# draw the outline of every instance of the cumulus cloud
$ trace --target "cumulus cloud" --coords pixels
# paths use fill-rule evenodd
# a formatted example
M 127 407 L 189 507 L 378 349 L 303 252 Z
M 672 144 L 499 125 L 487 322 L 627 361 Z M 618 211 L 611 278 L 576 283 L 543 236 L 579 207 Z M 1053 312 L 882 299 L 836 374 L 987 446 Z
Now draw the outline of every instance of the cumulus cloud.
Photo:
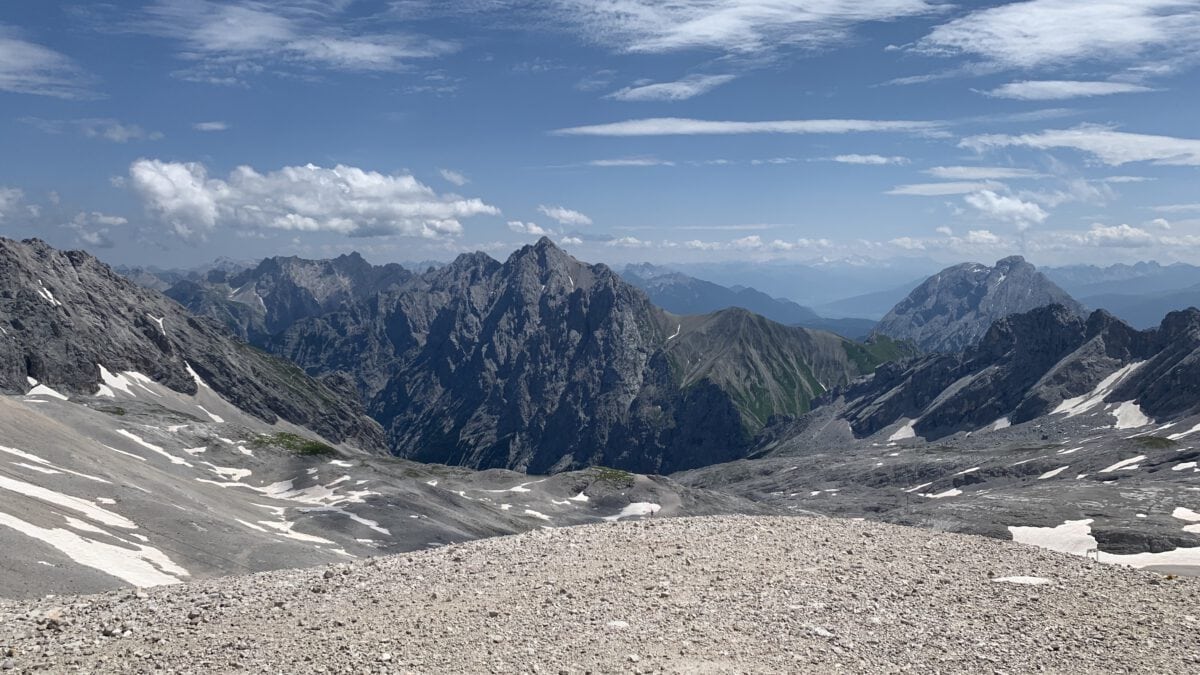
M 1101 224 L 1094 224 L 1089 232 L 1074 236 L 1077 242 L 1093 246 L 1129 248 L 1140 248 L 1152 246 L 1157 242 L 1157 238 L 1146 230 L 1124 224 L 1113 226 L 1108 226 Z
M 440 169 L 439 172 L 443 179 L 450 183 L 460 187 L 465 185 L 471 181 L 462 173 L 458 171 L 447 169 Z
M 579 245 L 583 243 L 583 239 L 577 236 L 567 235 L 560 238 L 559 243 L 562 245 Z
M 110 235 L 112 227 L 122 226 L 128 223 L 126 218 L 93 211 L 93 212 L 79 212 L 66 226 L 75 233 L 79 242 L 93 249 L 102 249 L 111 248 L 115 245 Z
M 60 53 L 38 44 L 24 40 L 13 30 L 0 24 L 0 91 L 47 96 L 66 99 L 96 98 L 90 88 L 90 79 L 72 60 Z
M 150 211 L 184 239 L 202 239 L 220 225 L 265 229 L 337 233 L 349 236 L 399 235 L 432 238 L 455 236 L 463 232 L 460 219 L 481 215 L 498 215 L 500 210 L 477 199 L 450 195 L 442 196 L 410 175 L 388 175 L 343 165 L 327 168 L 312 165 L 292 166 L 262 174 L 247 165 L 234 169 L 226 179 L 210 177 L 206 167 L 198 163 L 167 162 L 155 159 L 139 159 L 130 166 L 129 183 Z
M 593 221 L 586 215 L 578 211 L 559 206 L 555 206 L 539 205 L 538 211 L 563 225 L 574 226 L 584 226 L 591 225 Z
M 1025 201 L 1013 196 L 1001 195 L 991 190 L 983 190 L 965 196 L 964 201 L 984 215 L 993 219 L 1012 223 L 1021 228 L 1026 228 L 1034 224 L 1039 224 L 1045 221 L 1048 215 L 1037 203 Z
M 935 229 L 936 232 L 945 236 L 950 237 L 954 236 L 953 229 L 948 226 L 940 226 Z
M 611 247 L 630 248 L 645 248 L 651 246 L 651 242 L 645 241 L 632 236 L 625 236 L 606 241 L 606 245 Z
M 694 75 L 673 82 L 651 83 L 643 83 L 621 89 L 608 94 L 606 98 L 623 101 L 679 101 L 689 99 L 706 93 L 736 78 L 732 75 Z
M 557 135 L 628 137 L 695 135 L 782 134 L 840 134 L 860 132 L 926 133 L 939 130 L 945 125 L 941 122 L 929 121 L 864 120 L 846 119 L 783 120 L 750 122 L 734 121 L 717 121 L 681 118 L 644 118 L 611 123 L 564 128 L 551 132 Z
M 909 160 L 905 157 L 899 156 L 884 156 L 876 154 L 843 154 L 832 157 L 831 160 L 839 163 L 863 165 L 901 165 L 908 164 Z
M 223 121 L 208 121 L 204 122 L 199 122 L 193 125 L 193 128 L 198 131 L 205 132 L 221 132 L 229 129 L 229 125 Z
M 508 221 L 507 225 L 510 230 L 518 233 L 536 236 L 550 236 L 554 233 L 545 229 L 535 223 L 519 221 Z
M 1081 125 L 1070 129 L 1052 130 L 1020 135 L 988 134 L 967 137 L 960 142 L 960 147 L 981 151 L 1011 147 L 1024 147 L 1041 150 L 1072 149 L 1087 154 L 1103 164 L 1114 166 L 1135 162 L 1147 162 L 1159 165 L 1175 165 L 1200 166 L 1200 140 L 1157 135 L 1150 135 L 1117 131 L 1109 127 L 1094 125 Z
M 991 97 L 1030 101 L 1057 100 L 1154 91 L 1150 87 L 1124 82 L 1097 81 L 1049 80 L 1011 82 L 981 93 Z
M 23 199 L 23 191 L 17 188 L 12 187 L 0 186 L 0 222 L 2 222 L 10 215 L 16 212 Z
M 1194 37 L 1200 32 L 1200 6 L 1192 0 L 1131 0 L 1084 2 L 1073 0 L 1025 0 L 977 10 L 939 25 L 915 44 L 914 49 L 927 54 L 973 56 L 980 62 L 1002 68 L 1029 69 L 1090 61 L 1113 62 L 1196 55 L 1200 48 Z

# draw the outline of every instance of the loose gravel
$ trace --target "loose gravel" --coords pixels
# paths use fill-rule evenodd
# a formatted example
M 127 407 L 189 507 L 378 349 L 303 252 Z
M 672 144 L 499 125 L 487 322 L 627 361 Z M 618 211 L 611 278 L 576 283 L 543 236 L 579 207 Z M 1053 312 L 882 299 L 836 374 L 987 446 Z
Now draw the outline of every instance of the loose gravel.
M 989 539 L 849 520 L 760 517 L 708 517 L 628 522 L 546 530 L 322 568 L 263 573 L 153 589 L 0 603 L 0 668 L 5 671 L 335 673 L 547 673 L 920 672 L 924 673 L 1119 672 L 1200 672 L 1200 579 L 1170 578 Z

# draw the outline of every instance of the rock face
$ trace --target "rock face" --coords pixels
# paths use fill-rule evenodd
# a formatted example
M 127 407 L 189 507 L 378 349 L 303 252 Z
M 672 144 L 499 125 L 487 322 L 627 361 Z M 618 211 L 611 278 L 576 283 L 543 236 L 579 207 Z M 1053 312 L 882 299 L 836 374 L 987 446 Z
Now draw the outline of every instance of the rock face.
M 648 263 L 626 266 L 621 274 L 622 278 L 645 292 L 656 305 L 673 313 L 684 315 L 696 315 L 707 314 L 729 308 L 743 308 L 780 324 L 830 331 L 854 339 L 867 335 L 874 325 L 873 321 L 862 319 L 830 319 L 822 317 L 811 309 L 788 300 L 772 297 L 753 288 L 739 287 L 730 288 Z
M 888 363 L 842 392 L 846 408 L 841 414 L 858 436 L 870 435 L 903 419 L 915 420 L 911 429 L 919 436 L 934 440 L 957 432 L 977 430 L 1000 420 L 1012 425 L 1028 422 L 1057 410 L 1089 410 L 1105 405 L 1128 402 L 1139 414 L 1163 421 L 1200 412 L 1200 310 L 1169 313 L 1159 328 L 1140 332 L 1101 310 L 1084 319 L 1065 307 L 1055 305 L 1008 317 L 994 324 L 978 345 L 956 354 L 933 355 L 906 362 Z
M 386 281 L 363 283 L 368 274 L 349 275 L 337 294 L 306 293 L 304 303 L 291 302 L 296 295 L 234 289 L 211 304 L 212 294 L 197 293 L 195 309 L 239 326 L 246 305 L 263 304 L 267 336 L 257 338 L 260 345 L 301 365 L 309 374 L 350 373 L 371 414 L 385 426 L 393 451 L 402 457 L 481 468 L 511 468 L 540 474 L 602 464 L 642 472 L 663 472 L 735 459 L 747 450 L 753 435 L 774 415 L 801 415 L 814 397 L 875 367 L 892 347 L 887 341 L 865 347 L 831 334 L 782 326 L 740 310 L 727 310 L 705 317 L 676 317 L 654 306 L 646 295 L 603 265 L 584 265 L 544 238 L 501 263 L 482 253 L 463 255 L 449 265 L 415 276 L 375 273 Z M 324 269 L 329 260 L 303 264 L 304 269 Z M 293 309 L 274 308 L 281 301 Z
M 280 418 L 309 429 L 336 443 L 347 441 L 368 450 L 382 451 L 383 437 L 377 424 L 365 416 L 359 403 L 344 391 L 321 384 L 293 365 L 252 348 L 228 335 L 221 326 L 195 317 L 178 304 L 152 290 L 137 287 L 88 254 L 78 251 L 60 252 L 37 240 L 18 242 L 0 238 L 0 392 L 26 393 L 35 381 L 65 394 L 95 395 L 104 383 L 101 367 L 110 373 L 137 372 L 180 393 L 194 394 L 199 386 L 192 372 L 238 408 L 270 424 Z
M 874 333 L 900 340 L 909 340 L 925 352 L 955 352 L 977 343 L 995 322 L 1007 316 L 1050 305 L 1060 305 L 1073 313 L 1082 315 L 1085 308 L 1019 256 L 999 260 L 993 268 L 972 262 L 948 268 L 928 279 L 891 310 L 878 324 Z

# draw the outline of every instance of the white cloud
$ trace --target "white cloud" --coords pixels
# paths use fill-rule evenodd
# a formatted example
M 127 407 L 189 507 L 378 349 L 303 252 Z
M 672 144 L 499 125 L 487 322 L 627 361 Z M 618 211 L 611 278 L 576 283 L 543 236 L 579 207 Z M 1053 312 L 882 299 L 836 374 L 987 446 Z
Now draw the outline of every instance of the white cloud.
M 651 157 L 631 157 L 627 158 L 621 158 L 592 160 L 586 163 L 590 166 L 601 167 L 639 167 L 662 166 L 674 166 L 675 162 L 663 160 Z
M 507 225 L 510 230 L 518 233 L 539 236 L 552 236 L 552 232 L 543 228 L 535 223 L 519 221 L 508 221 Z
M 7 216 L 15 212 L 23 199 L 23 191 L 18 188 L 0 186 L 0 222 L 3 222 Z
M 125 225 L 129 222 L 124 217 L 110 215 L 99 212 L 80 212 L 65 226 L 76 233 L 78 241 L 94 249 L 112 248 L 114 243 L 110 235 L 112 227 Z
M 624 101 L 680 101 L 704 94 L 736 78 L 732 75 L 693 75 L 674 82 L 649 83 L 623 88 L 607 95 L 606 98 Z
M 688 135 L 724 135 L 768 133 L 773 134 L 839 134 L 861 132 L 880 132 L 921 133 L 935 131 L 943 126 L 942 122 L 835 119 L 761 121 L 756 122 L 714 121 L 683 118 L 645 118 L 612 123 L 565 128 L 554 131 L 556 135 L 602 136 L 625 137 Z
M 1100 179 L 1102 182 L 1116 184 L 1150 182 L 1155 180 L 1154 178 L 1142 176 L 1134 176 L 1119 175 L 1115 176 L 1111 176 Z
M 939 226 L 934 230 L 938 233 L 948 237 L 954 236 L 953 229 L 947 226 Z
M 350 236 L 400 235 L 433 238 L 453 236 L 463 232 L 459 219 L 480 215 L 499 215 L 499 210 L 477 199 L 440 195 L 410 175 L 388 175 L 341 165 L 329 169 L 313 165 L 287 167 L 264 174 L 246 166 L 236 168 L 227 179 L 211 178 L 203 164 L 140 159 L 130 165 L 130 183 L 148 208 L 184 239 L 202 239 L 219 225 L 282 230 L 334 232 Z
M 935 166 L 923 172 L 940 179 L 957 181 L 1002 180 L 1007 179 L 1038 178 L 1043 176 L 1043 174 L 1027 169 L 1004 167 L 972 166 Z
M 198 131 L 205 132 L 220 132 L 228 130 L 229 126 L 226 122 L 220 121 L 208 121 L 206 122 L 200 122 L 193 125 L 193 128 Z
M 581 237 L 567 235 L 562 237 L 558 242 L 562 245 L 580 245 L 584 242 Z
M 1043 131 L 1039 133 L 1016 135 L 992 134 L 967 137 L 960 142 L 959 146 L 979 151 L 1009 147 L 1025 147 L 1042 150 L 1059 149 L 1073 149 L 1090 155 L 1103 164 L 1117 166 L 1133 162 L 1150 162 L 1154 164 L 1200 166 L 1200 140 L 1123 132 L 1108 127 L 1093 125 L 1081 125 L 1070 129 Z
M 974 193 L 983 190 L 997 189 L 1004 188 L 1001 184 L 989 181 L 953 181 L 948 182 L 909 184 L 897 186 L 884 194 L 893 195 L 920 196 L 944 196 Z
M 1051 80 L 1042 81 L 1024 81 L 1008 83 L 987 91 L 981 92 L 990 97 L 1032 101 L 1056 100 L 1153 91 L 1150 87 L 1124 82 Z
M 439 172 L 443 179 L 459 187 L 463 186 L 470 182 L 468 178 L 462 173 L 458 171 L 447 169 L 440 169 Z
M 1195 211 L 1200 213 L 1200 203 L 1189 203 L 1187 204 L 1182 204 L 1162 205 L 1153 207 L 1153 210 L 1157 212 L 1168 213 L 1191 212 Z
M 1172 228 L 1171 223 L 1167 220 L 1163 218 L 1156 218 L 1150 221 L 1150 225 L 1163 230 L 1169 230 Z
M 905 157 L 899 156 L 884 156 L 876 154 L 844 154 L 831 157 L 832 161 L 840 163 L 863 165 L 901 165 L 908 164 L 909 160 Z
M 300 67 L 362 72 L 403 70 L 412 60 L 433 58 L 451 53 L 458 49 L 456 44 L 398 30 L 366 32 L 370 28 L 386 28 L 382 17 L 350 17 L 342 15 L 349 2 L 316 3 L 303 0 L 291 0 L 269 3 L 240 0 L 233 2 L 216 2 L 209 0 L 157 0 L 143 11 L 130 30 L 178 40 L 181 45 L 180 56 L 195 65 L 176 73 L 185 79 L 220 84 L 244 84 L 247 77 L 267 70 Z
M 1157 243 L 1157 238 L 1145 230 L 1125 224 L 1110 226 L 1095 223 L 1087 233 L 1075 236 L 1076 242 L 1093 246 L 1128 248 L 1141 248 L 1151 246 Z
M 554 0 L 547 4 L 547 12 L 554 18 L 573 27 L 591 41 L 622 52 L 660 53 L 696 49 L 712 49 L 735 53 L 763 52 L 787 45 L 815 48 L 836 44 L 849 38 L 855 25 L 866 22 L 886 21 L 937 12 L 941 7 L 926 0 L 876 0 L 872 2 L 853 0 L 823 0 L 817 3 L 793 0 L 677 0 L 670 2 L 655 0 L 619 0 L 604 2 L 589 0 Z
M 606 246 L 625 248 L 644 248 L 649 247 L 652 243 L 630 236 L 623 237 L 612 239 L 606 242 Z
M 983 245 L 988 246 L 1002 243 L 1001 238 L 993 233 L 989 230 L 984 229 L 982 230 L 971 230 L 965 239 L 966 243 L 972 245 Z
M 991 190 L 982 190 L 968 195 L 963 198 L 966 203 L 990 218 L 1015 224 L 1020 228 L 1042 223 L 1047 219 L 1048 215 L 1037 203 L 1024 201 L 1016 197 L 1001 195 Z
M 45 133 L 56 134 L 72 129 L 88 138 L 99 139 L 117 143 L 124 143 L 132 141 L 161 140 L 165 136 L 160 132 L 147 130 L 136 124 L 125 123 L 109 118 L 95 118 L 64 120 L 56 120 L 31 117 L 24 117 L 19 120 L 36 128 Z
M 591 225 L 593 221 L 587 216 L 580 212 L 560 206 L 552 206 L 540 205 L 537 210 L 561 224 L 571 226 L 582 226 Z
M 917 51 L 941 55 L 968 55 L 998 67 L 1027 69 L 1092 61 L 1109 62 L 1194 54 L 1200 50 L 1195 37 L 1200 31 L 1200 5 L 1194 0 L 1025 0 L 977 10 L 938 26 L 914 45 Z
M 47 96 L 67 99 L 94 98 L 95 94 L 89 88 L 89 79 L 71 59 L 51 49 L 22 39 L 12 30 L 0 25 L 0 91 Z

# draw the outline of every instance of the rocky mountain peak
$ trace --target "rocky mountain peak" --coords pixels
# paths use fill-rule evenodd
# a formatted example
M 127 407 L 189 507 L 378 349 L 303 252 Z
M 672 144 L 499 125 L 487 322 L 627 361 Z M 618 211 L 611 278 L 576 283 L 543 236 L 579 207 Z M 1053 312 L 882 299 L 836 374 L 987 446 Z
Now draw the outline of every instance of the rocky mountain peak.
M 967 263 L 948 268 L 929 278 L 892 309 L 877 326 L 875 333 L 898 339 L 912 340 L 921 350 L 932 352 L 954 352 L 978 343 L 994 323 L 1011 315 L 1050 305 L 1059 305 L 1071 314 L 1082 315 L 1085 310 L 1082 306 L 1020 256 L 1010 256 L 999 261 L 992 267 L 976 263 Z

